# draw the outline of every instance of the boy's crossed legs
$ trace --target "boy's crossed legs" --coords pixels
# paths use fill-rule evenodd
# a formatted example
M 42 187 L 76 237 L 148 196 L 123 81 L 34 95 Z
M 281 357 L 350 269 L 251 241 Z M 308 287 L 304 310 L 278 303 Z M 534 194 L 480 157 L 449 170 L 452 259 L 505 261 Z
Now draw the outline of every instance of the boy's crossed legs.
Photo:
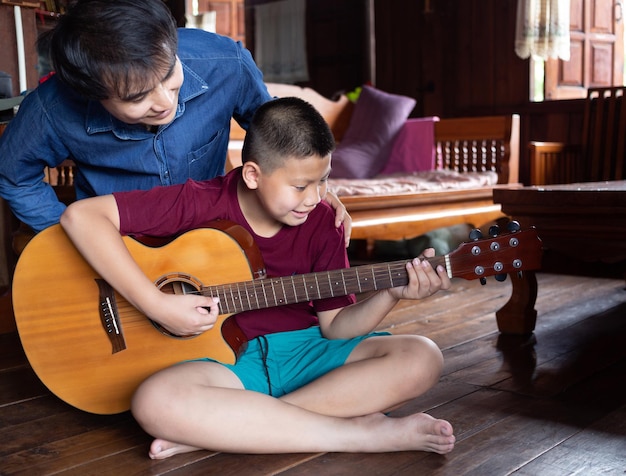
M 151 445 L 150 456 L 157 459 L 199 449 L 237 453 L 356 452 L 384 452 L 414 450 L 429 451 L 444 454 L 453 449 L 455 439 L 451 425 L 446 420 L 437 420 L 426 414 L 420 413 L 401 418 L 388 417 L 382 414 L 424 393 L 438 381 L 443 363 L 441 352 L 431 340 L 417 336 L 381 336 L 368 338 L 357 345 L 343 365 L 295 391 L 278 398 L 257 392 L 244 390 L 241 382 L 232 371 L 218 363 L 203 361 L 188 362 L 164 370 L 151 377 L 141 385 L 133 400 L 133 414 L 145 430 L 157 438 Z

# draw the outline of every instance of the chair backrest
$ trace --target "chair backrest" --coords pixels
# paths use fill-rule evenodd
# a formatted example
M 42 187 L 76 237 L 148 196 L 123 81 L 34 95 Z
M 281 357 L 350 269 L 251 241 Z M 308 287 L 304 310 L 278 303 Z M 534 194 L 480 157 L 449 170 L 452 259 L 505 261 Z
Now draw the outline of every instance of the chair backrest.
M 585 109 L 582 138 L 585 181 L 621 180 L 625 178 L 626 148 L 626 102 L 624 98 L 625 87 L 597 88 L 589 88 Z
M 476 172 L 493 171 L 498 173 L 498 184 L 518 183 L 519 155 L 520 117 L 516 114 L 510 115 L 460 118 L 441 119 L 434 123 L 436 156 L 435 164 L 437 169 L 448 169 L 463 172 Z

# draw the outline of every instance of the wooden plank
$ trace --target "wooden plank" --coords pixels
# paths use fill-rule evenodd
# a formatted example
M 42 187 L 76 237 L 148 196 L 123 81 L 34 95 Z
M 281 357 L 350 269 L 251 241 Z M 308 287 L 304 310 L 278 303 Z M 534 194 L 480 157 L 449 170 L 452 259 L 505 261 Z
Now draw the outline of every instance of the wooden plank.
M 30 367 L 26 366 L 11 369 L 6 371 L 0 372 L 0 407 L 10 404 L 17 401 L 27 400 L 43 396 L 49 393 L 47 389 L 36 376 Z
M 53 441 L 4 456 L 2 466 L 6 474 L 24 475 L 45 474 L 50 474 L 70 468 L 81 468 L 87 460 L 100 466 L 100 471 L 104 470 L 106 466 L 101 465 L 100 460 L 111 455 L 116 455 L 130 447 L 141 447 L 142 460 L 146 458 L 146 443 L 150 438 L 135 425 L 129 425 L 127 421 L 123 423 L 111 426 L 107 426 L 66 438 Z
M 64 439 L 77 436 L 101 426 L 111 425 L 129 416 L 119 415 L 103 417 L 78 411 L 54 398 L 49 399 L 41 398 L 0 408 L 0 421 L 10 423 L 3 427 L 3 443 L 0 449 L 0 456 L 5 456 Z

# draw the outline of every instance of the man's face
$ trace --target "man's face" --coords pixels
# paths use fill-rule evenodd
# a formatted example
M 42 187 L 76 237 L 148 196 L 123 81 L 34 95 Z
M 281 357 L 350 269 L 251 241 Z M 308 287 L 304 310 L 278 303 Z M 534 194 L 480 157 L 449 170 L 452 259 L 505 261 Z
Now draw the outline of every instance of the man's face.
M 177 57 L 174 65 L 163 77 L 158 79 L 155 86 L 148 90 L 139 92 L 127 98 L 121 98 L 117 97 L 101 100 L 103 107 L 111 114 L 119 120 L 128 124 L 144 124 L 148 126 L 156 126 L 168 124 L 174 119 L 176 113 L 179 93 L 184 77 L 181 62 Z

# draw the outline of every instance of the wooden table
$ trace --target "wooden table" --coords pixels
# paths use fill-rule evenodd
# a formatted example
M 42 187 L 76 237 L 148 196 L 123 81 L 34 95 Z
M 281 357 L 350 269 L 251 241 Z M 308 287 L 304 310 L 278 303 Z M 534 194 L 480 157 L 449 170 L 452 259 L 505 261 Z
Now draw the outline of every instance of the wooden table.
M 582 263 L 576 270 L 585 270 L 585 263 L 621 269 L 622 274 L 626 269 L 626 181 L 610 181 L 495 189 L 493 193 L 494 203 L 501 204 L 502 212 L 520 223 L 523 229 L 532 226 L 536 227 L 544 249 L 544 271 L 567 273 L 574 269 L 571 264 Z M 525 272 L 522 279 L 512 279 L 513 286 L 511 299 L 496 314 L 499 330 L 504 333 L 527 334 L 534 331 L 537 313 L 534 307 L 537 295 L 537 283 L 534 272 Z

